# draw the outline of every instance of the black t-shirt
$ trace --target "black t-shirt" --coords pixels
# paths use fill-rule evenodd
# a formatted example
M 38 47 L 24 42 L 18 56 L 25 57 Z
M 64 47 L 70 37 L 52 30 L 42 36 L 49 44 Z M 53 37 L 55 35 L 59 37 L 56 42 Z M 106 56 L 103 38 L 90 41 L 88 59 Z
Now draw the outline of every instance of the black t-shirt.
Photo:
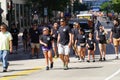
M 38 29 L 34 30 L 35 29 L 31 29 L 29 33 L 31 40 L 32 43 L 39 43 L 39 39 L 40 33 Z
M 86 43 L 86 36 L 83 34 L 78 34 L 76 39 L 77 41 L 77 45 L 80 45 L 80 43 Z
M 105 32 L 103 31 L 98 31 L 98 36 L 100 40 L 98 41 L 101 43 L 106 43 L 106 39 Z
M 60 44 L 65 45 L 67 45 L 69 42 L 69 33 L 71 33 L 71 31 L 69 27 L 67 26 L 63 26 L 65 27 L 61 27 L 59 28 L 60 40 Z
M 78 29 L 76 28 L 72 28 L 72 30 L 71 31 L 74 36 L 74 40 L 76 40 L 77 36 L 79 33 Z
M 11 35 L 12 33 L 13 41 L 16 40 L 17 42 L 18 38 L 19 30 L 16 28 L 12 29 L 10 31 Z
M 51 47 L 52 45 L 52 40 L 53 40 L 52 36 L 48 35 L 42 35 L 40 39 L 40 40 L 48 45 L 48 47 Z M 44 46 L 44 45 L 43 44 L 43 46 Z
M 120 38 L 120 25 L 118 26 L 116 26 L 112 27 L 111 31 L 113 32 L 113 38 Z
M 23 34 L 22 38 L 23 40 L 27 40 L 28 36 L 28 32 L 26 31 L 24 31 Z
M 58 29 L 52 29 L 53 33 L 52 35 L 53 39 L 53 40 L 57 42 L 58 33 L 59 33 Z
M 89 47 L 88 49 L 93 50 L 95 46 L 94 47 L 95 39 L 89 39 L 88 37 L 87 42 L 87 43 Z

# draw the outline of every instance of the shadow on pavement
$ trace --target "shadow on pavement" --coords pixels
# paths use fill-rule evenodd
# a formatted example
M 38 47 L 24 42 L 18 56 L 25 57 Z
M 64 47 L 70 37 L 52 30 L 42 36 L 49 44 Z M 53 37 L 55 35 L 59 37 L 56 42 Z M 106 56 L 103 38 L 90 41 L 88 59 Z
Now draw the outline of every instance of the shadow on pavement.
M 99 68 L 103 68 L 103 66 L 98 66 L 94 67 L 69 67 L 68 71 L 69 70 L 73 70 L 80 69 L 94 69 Z M 62 68 L 54 68 L 51 70 L 65 70 Z

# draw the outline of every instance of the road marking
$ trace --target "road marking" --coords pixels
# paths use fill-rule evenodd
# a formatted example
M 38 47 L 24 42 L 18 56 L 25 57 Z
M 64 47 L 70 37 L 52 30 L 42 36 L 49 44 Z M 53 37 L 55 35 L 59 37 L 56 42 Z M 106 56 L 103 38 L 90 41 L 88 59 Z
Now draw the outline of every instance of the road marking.
M 43 70 L 41 69 L 45 68 L 45 66 L 40 66 L 42 67 L 37 67 L 23 71 L 21 71 L 17 73 L 5 76 L 1 77 L 0 80 L 9 80 L 14 79 L 19 77 L 28 75 L 33 73 L 39 70 Z M 59 58 L 53 58 L 53 61 L 55 61 Z
M 119 70 L 111 75 L 104 80 L 109 80 L 114 77 L 118 74 L 120 73 L 120 68 Z
M 45 67 L 35 67 L 37 68 L 30 69 L 23 71 L 10 75 L 4 76 L 1 78 L 0 79 L 1 80 L 9 80 L 14 79 L 18 77 L 28 75 L 39 70 L 41 70 Z

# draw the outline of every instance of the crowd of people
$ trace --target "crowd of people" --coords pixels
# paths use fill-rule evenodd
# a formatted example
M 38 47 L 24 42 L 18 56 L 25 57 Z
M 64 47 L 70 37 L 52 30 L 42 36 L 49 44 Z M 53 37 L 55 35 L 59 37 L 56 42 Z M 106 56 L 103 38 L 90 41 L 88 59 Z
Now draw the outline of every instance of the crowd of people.
M 90 32 L 87 37 L 85 31 L 81 28 L 80 24 L 76 22 L 74 22 L 73 27 L 74 28 L 70 29 L 69 25 L 66 24 L 66 22 L 65 18 L 61 18 L 59 23 L 55 22 L 51 28 L 47 27 L 43 27 L 43 28 L 41 32 L 38 28 L 38 24 L 34 23 L 30 29 L 29 28 L 29 32 L 27 29 L 24 29 L 22 38 L 23 42 L 24 51 L 28 51 L 28 47 L 30 47 L 31 53 L 31 58 L 34 58 L 36 54 L 37 59 L 39 57 L 40 49 L 41 48 L 45 58 L 46 70 L 50 70 L 48 69 L 53 68 L 54 63 L 53 60 L 52 50 L 53 50 L 54 56 L 55 58 L 59 57 L 63 63 L 63 66 L 64 70 L 69 70 L 68 65 L 70 61 L 69 56 L 70 58 L 70 49 L 73 49 L 74 51 L 75 56 L 79 59 L 77 60 L 85 61 L 86 54 L 86 50 L 88 55 L 86 62 L 87 60 L 88 64 L 91 60 L 90 59 L 90 55 L 92 55 L 92 62 L 95 62 L 95 57 L 96 43 L 98 42 L 99 45 L 98 45 L 100 52 L 100 56 L 99 61 L 106 61 L 106 46 L 108 42 L 106 35 L 108 35 L 108 32 L 105 30 L 103 25 L 99 25 L 99 27 L 97 31 L 95 36 L 94 37 L 94 32 Z M 9 52 L 9 50 L 11 54 L 13 51 L 14 46 L 16 51 L 15 53 L 17 53 L 18 43 L 18 35 L 19 31 L 14 24 L 12 28 L 9 33 L 7 30 L 7 26 L 4 24 L 3 23 L 0 27 L 1 32 L 0 33 L 0 58 L 2 59 L 3 65 L 3 72 L 6 72 L 9 64 L 7 61 L 7 55 Z M 116 56 L 115 59 L 118 59 L 119 57 L 119 48 L 118 50 L 120 43 L 120 23 L 118 19 L 114 19 L 113 22 L 114 25 L 111 30 L 109 41 L 109 43 L 113 43 L 115 48 L 115 52 Z

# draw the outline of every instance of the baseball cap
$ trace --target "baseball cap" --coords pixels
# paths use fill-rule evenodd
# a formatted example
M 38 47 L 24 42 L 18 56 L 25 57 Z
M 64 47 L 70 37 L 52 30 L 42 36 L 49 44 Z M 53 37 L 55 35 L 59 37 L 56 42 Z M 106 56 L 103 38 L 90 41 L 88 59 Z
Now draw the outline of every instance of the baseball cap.
M 49 30 L 49 28 L 45 27 L 44 26 L 43 31 Z
M 61 18 L 60 21 L 61 22 L 65 21 L 65 18 Z

